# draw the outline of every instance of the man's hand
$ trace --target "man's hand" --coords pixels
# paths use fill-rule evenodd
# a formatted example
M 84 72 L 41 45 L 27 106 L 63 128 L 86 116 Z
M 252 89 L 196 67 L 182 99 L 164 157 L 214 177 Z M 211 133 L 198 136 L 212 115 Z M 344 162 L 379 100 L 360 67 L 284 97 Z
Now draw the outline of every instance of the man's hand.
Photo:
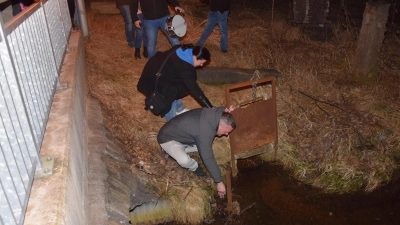
M 224 198 L 225 194 L 226 194 L 226 190 L 225 186 L 223 182 L 219 182 L 218 184 L 217 182 L 217 188 L 218 194 L 220 198 Z
M 225 112 L 231 113 L 235 108 L 231 105 L 230 107 L 225 109 Z
M 183 13 L 186 11 L 184 9 L 178 6 L 176 6 L 175 9 L 178 13 Z
M 134 22 L 135 26 L 139 29 L 141 29 L 141 25 L 140 20 L 138 20 Z

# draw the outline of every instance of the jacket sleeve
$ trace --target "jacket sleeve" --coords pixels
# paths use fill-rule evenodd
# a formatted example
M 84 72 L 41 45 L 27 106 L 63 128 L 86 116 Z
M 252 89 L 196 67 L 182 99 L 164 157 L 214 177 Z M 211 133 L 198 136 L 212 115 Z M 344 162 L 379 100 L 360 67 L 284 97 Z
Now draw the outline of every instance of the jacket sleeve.
M 202 107 L 212 108 L 213 107 L 209 100 L 203 95 L 199 96 L 195 99 L 201 104 Z
M 138 20 L 140 19 L 137 17 L 138 5 L 138 1 L 140 0 L 130 0 L 130 5 L 129 3 L 130 8 L 131 18 L 133 23 L 134 23 Z
M 197 146 L 200 157 L 209 173 L 215 183 L 218 183 L 222 181 L 222 177 L 220 169 L 216 161 L 212 148 L 212 144 L 214 137 L 215 136 L 209 135 L 200 134 L 199 137 L 195 137 L 196 146 Z
M 189 92 L 199 103 L 202 107 L 212 108 L 213 106 L 212 105 L 203 92 L 197 83 L 197 74 L 195 69 L 193 66 L 193 68 L 181 71 L 181 78 Z

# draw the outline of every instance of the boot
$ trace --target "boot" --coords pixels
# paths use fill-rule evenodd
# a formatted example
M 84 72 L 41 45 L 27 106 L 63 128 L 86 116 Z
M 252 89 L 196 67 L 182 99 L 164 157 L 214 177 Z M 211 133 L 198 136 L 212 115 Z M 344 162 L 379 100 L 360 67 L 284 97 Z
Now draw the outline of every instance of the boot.
M 144 47 L 143 54 L 144 57 L 147 58 L 148 58 L 148 56 L 147 47 Z
M 141 59 L 140 52 L 140 48 L 135 48 L 135 55 L 134 53 L 135 59 Z

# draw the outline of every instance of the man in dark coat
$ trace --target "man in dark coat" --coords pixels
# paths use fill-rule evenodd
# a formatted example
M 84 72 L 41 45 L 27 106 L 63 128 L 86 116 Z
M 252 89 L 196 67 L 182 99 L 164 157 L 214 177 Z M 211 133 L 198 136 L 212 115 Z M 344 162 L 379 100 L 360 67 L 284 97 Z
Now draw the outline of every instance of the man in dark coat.
M 230 112 L 235 109 L 231 106 L 230 108 L 220 107 L 194 109 L 181 115 L 175 117 L 165 124 L 160 130 L 157 137 L 158 142 L 165 152 L 175 159 L 179 165 L 192 171 L 199 176 L 206 176 L 195 160 L 190 157 L 187 153 L 192 152 L 199 152 L 201 159 L 217 186 L 219 196 L 222 197 L 226 194 L 226 189 L 222 179 L 221 172 L 216 162 L 212 148 L 212 144 L 215 136 L 219 136 L 228 135 L 236 126 L 235 120 Z

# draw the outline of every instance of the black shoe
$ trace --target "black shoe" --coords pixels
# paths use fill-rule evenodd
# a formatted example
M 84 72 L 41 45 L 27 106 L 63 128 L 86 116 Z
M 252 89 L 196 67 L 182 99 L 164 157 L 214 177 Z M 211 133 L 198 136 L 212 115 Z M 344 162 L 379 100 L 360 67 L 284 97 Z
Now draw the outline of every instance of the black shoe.
M 143 54 L 144 57 L 147 58 L 148 58 L 148 56 L 147 47 L 144 47 Z
M 206 177 L 207 176 L 201 168 L 200 166 L 193 172 L 199 177 Z
M 224 53 L 227 53 L 229 51 L 227 50 L 220 50 Z
M 135 55 L 134 53 L 135 59 L 141 59 L 140 52 L 140 48 L 135 48 Z

